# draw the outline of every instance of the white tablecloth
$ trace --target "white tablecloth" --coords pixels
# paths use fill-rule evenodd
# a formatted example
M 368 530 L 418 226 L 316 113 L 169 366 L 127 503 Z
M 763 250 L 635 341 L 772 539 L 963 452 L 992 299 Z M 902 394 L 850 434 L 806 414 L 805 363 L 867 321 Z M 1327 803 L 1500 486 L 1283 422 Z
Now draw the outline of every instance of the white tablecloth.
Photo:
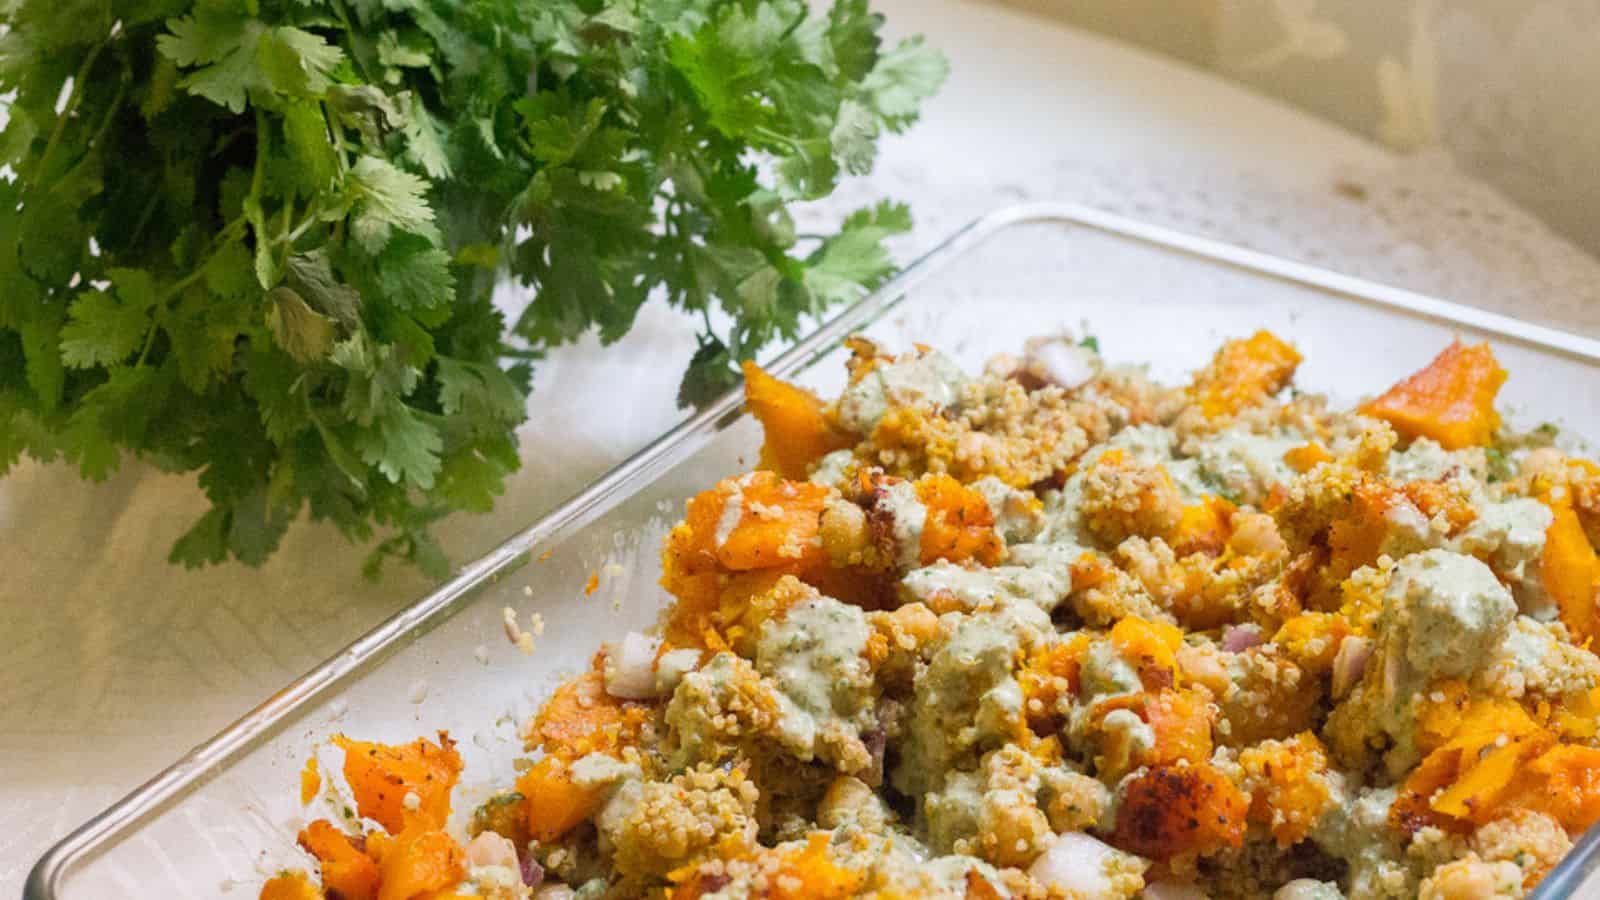
M 1400 162 L 1359 138 L 1177 63 L 999 9 L 944 0 L 882 0 L 895 33 L 923 32 L 952 59 L 953 76 L 918 128 L 886 143 L 877 176 L 846 188 L 818 217 L 886 193 L 912 202 L 920 227 L 901 247 L 908 254 L 987 208 L 1025 198 L 1080 200 L 1462 299 L 1590 329 L 1600 321 L 1595 264 L 1495 197 L 1426 162 Z M 396 569 L 380 585 L 364 582 L 357 569 L 364 550 L 346 546 L 331 528 L 300 525 L 266 566 L 183 571 L 164 562 L 170 543 L 205 507 L 192 482 L 131 463 L 104 485 L 86 485 L 64 468 L 24 464 L 0 485 L 0 795 L 0 897 L 16 896 L 28 867 L 51 841 L 425 590 L 421 576 Z M 524 467 L 493 514 L 449 520 L 442 531 L 454 558 L 466 561 L 530 521 L 675 421 L 674 384 L 692 350 L 692 323 L 665 309 L 650 309 L 628 337 L 602 354 L 592 339 L 555 352 L 540 368 L 522 445 Z

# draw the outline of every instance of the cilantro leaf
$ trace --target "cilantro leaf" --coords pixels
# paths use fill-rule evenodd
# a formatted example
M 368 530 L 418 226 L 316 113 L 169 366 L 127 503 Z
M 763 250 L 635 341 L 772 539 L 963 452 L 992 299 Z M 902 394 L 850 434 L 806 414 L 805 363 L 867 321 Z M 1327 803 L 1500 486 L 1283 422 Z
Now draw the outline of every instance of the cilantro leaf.
M 934 93 L 948 74 L 948 64 L 943 55 L 927 48 L 920 36 L 904 40 L 894 49 L 880 58 L 863 80 L 862 87 L 873 106 L 891 129 L 897 131 L 914 121 L 921 103 Z
M 0 91 L 9 105 L 0 136 L 0 242 L 16 250 L 0 256 L 0 356 L 17 364 L 0 374 L 0 473 L 24 456 L 73 463 L 87 479 L 104 479 L 127 457 L 193 476 L 213 504 L 171 549 L 174 564 L 261 563 L 302 513 L 372 547 L 367 572 L 396 557 L 440 576 L 450 568 L 430 528 L 453 510 L 488 510 L 519 463 L 515 434 L 527 418 L 531 366 L 549 346 L 594 332 L 606 344 L 625 334 L 646 302 L 665 302 L 707 318 L 678 399 L 701 404 L 737 383 L 737 364 L 831 305 L 858 297 L 894 269 L 884 241 L 910 226 L 904 208 L 884 203 L 851 216 L 829 235 L 798 237 L 790 203 L 827 196 L 843 177 L 869 171 L 880 135 L 902 129 L 945 73 L 943 60 L 914 39 L 885 52 L 868 0 L 735 0 L 347 1 L 140 0 L 124 4 L 8 0 L 0 51 Z M 497 277 L 525 286 L 525 305 L 507 311 L 492 294 Z
M 434 239 L 433 212 L 426 198 L 427 182 L 421 177 L 402 170 L 389 161 L 371 156 L 362 156 L 350 172 L 349 194 L 356 207 L 351 223 L 351 234 L 367 253 L 379 253 L 387 243 L 394 229 L 420 234 Z
M 149 332 L 150 324 L 146 310 L 134 304 L 125 303 L 105 291 L 89 291 L 77 298 L 68 309 L 68 321 L 61 329 L 61 359 L 68 366 L 78 368 L 113 365 L 123 363 L 138 350 Z
M 374 420 L 374 427 L 362 432 L 355 445 L 365 463 L 377 467 L 382 474 L 393 483 L 405 482 L 421 489 L 431 488 L 440 467 L 440 452 L 443 447 L 442 439 L 436 429 L 420 419 L 414 411 L 402 404 L 391 404 Z

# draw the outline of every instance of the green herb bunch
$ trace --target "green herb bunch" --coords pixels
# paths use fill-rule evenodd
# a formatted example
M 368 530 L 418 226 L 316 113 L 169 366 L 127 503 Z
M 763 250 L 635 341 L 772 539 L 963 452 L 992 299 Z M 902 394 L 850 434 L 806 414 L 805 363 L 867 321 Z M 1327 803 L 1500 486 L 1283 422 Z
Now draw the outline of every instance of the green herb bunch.
M 439 575 L 448 566 L 428 526 L 454 510 L 487 511 L 518 463 L 514 431 L 524 420 L 531 364 L 543 349 L 596 329 L 605 342 L 622 336 L 651 297 L 704 314 L 706 325 L 679 399 L 697 403 L 734 382 L 733 362 L 796 332 L 805 316 L 860 294 L 892 269 L 881 240 L 910 226 L 905 209 L 888 203 L 853 214 L 831 235 L 798 239 L 788 207 L 830 194 L 843 174 L 869 171 L 879 135 L 905 127 L 945 74 L 943 60 L 914 39 L 886 49 L 865 0 L 839 0 L 822 13 L 790 0 L 0 0 L 0 95 L 11 95 L 0 148 L 0 475 L 24 456 L 67 460 L 98 481 L 130 454 L 197 477 L 213 506 L 172 548 L 174 562 L 264 561 L 303 510 L 359 541 L 379 539 L 368 569 L 396 555 Z M 511 322 L 491 301 L 492 286 L 509 274 L 528 299 Z

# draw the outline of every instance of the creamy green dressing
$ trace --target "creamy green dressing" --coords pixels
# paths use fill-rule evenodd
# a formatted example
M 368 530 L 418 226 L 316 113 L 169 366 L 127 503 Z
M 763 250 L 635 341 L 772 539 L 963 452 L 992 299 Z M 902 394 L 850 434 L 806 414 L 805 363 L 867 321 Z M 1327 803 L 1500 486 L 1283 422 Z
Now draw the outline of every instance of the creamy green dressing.
M 849 449 L 840 449 L 825 454 L 816 464 L 809 477 L 809 482 L 836 487 L 845 481 L 849 467 L 855 463 L 854 452 Z
M 1384 596 L 1378 627 L 1380 643 L 1367 670 L 1366 681 L 1376 686 L 1375 726 L 1394 740 L 1389 757 L 1390 768 L 1407 767 L 1415 763 L 1416 702 L 1435 680 L 1450 677 L 1468 677 L 1485 665 L 1517 612 L 1512 596 L 1482 561 L 1438 548 L 1408 555 L 1395 567 Z
M 1047 612 L 1053 610 L 1071 590 L 1071 577 L 1066 564 L 1046 563 L 1032 566 L 1004 566 L 970 569 L 941 560 L 931 565 L 908 572 L 901 581 L 902 588 L 911 598 L 927 602 L 940 595 L 951 597 L 970 610 L 989 602 L 1020 602 L 1032 604 Z
M 1116 749 L 1121 758 L 1108 758 L 1105 762 L 1105 767 L 1113 771 L 1126 771 L 1146 752 L 1154 747 L 1155 737 L 1153 729 L 1133 711 L 1125 709 L 1117 709 L 1109 712 L 1101 719 L 1100 726 L 1106 736 L 1103 746 Z
M 1415 892 L 1416 876 L 1405 863 L 1396 832 L 1387 825 L 1389 812 L 1397 796 L 1396 788 L 1363 788 L 1350 793 L 1340 787 L 1336 777 L 1333 801 L 1311 834 L 1311 839 L 1325 852 L 1349 863 L 1347 878 L 1351 897 L 1368 898 L 1399 898 Z
M 1171 429 L 1149 424 L 1127 426 L 1119 431 L 1103 444 L 1098 452 L 1090 451 L 1094 455 L 1085 454 L 1085 461 L 1091 461 L 1106 449 L 1117 448 L 1123 449 L 1131 460 L 1141 465 L 1165 464 L 1171 460 L 1176 439 Z
M 1032 492 L 1013 488 L 994 476 L 987 476 L 971 483 L 969 487 L 981 495 L 995 518 L 995 530 L 1007 544 L 1011 544 L 1031 540 L 1039 533 L 1044 524 L 1044 518 L 1034 502 Z
M 940 790 L 928 793 L 922 808 L 930 847 L 937 852 L 949 853 L 956 841 L 976 835 L 979 828 L 979 812 L 983 795 L 982 777 L 974 773 L 957 771 L 949 773 Z
M 1024 634 L 1042 637 L 1052 632 L 1048 616 L 1035 606 L 1016 604 L 960 618 L 950 636 L 932 656 L 924 673 L 917 680 L 903 753 L 891 779 L 898 789 L 916 799 L 940 787 L 958 759 L 979 746 L 998 746 L 1014 734 L 1015 717 L 1005 722 L 1006 714 L 1020 715 L 1020 692 L 1011 669 Z
M 1544 621 L 1554 620 L 1558 612 L 1556 604 L 1543 588 L 1539 565 L 1544 548 L 1546 532 L 1553 519 L 1550 509 L 1536 499 L 1516 498 L 1497 502 L 1484 502 L 1477 506 L 1478 516 L 1453 543 L 1460 552 L 1486 559 L 1497 574 L 1508 583 L 1522 612 Z
M 891 406 L 929 407 L 935 409 L 956 406 L 967 380 L 965 373 L 948 357 L 936 351 L 904 355 L 890 363 L 877 365 L 840 395 L 837 407 L 838 420 L 843 427 L 859 434 L 870 434 Z
M 914 483 L 908 481 L 899 481 L 889 486 L 879 495 L 878 506 L 888 511 L 892 518 L 892 533 L 898 565 L 905 568 L 917 566 L 921 560 L 921 538 L 926 525 L 927 509 L 917 496 Z
M 1386 461 L 1386 475 L 1401 482 L 1420 481 L 1441 481 L 1456 473 L 1466 474 L 1475 480 L 1481 480 L 1485 474 L 1485 458 L 1482 450 L 1477 448 L 1449 451 L 1430 438 L 1416 438 L 1405 450 L 1391 452 Z
M 1478 668 L 1501 640 L 1517 610 L 1514 600 L 1488 567 L 1475 558 L 1443 550 L 1430 550 L 1408 556 L 1397 565 L 1385 596 L 1382 629 L 1403 643 L 1404 656 L 1418 681 L 1428 683 L 1440 677 L 1463 677 Z
M 756 668 L 802 711 L 819 722 L 830 719 L 855 720 L 870 708 L 872 678 L 864 652 L 873 630 L 859 607 L 822 596 L 796 605 L 782 617 L 764 622 L 757 644 Z
M 1213 492 L 1238 503 L 1259 504 L 1273 486 L 1285 483 L 1297 474 L 1283 461 L 1285 453 L 1308 442 L 1303 434 L 1288 430 L 1267 434 L 1257 434 L 1230 427 L 1195 448 L 1194 458 L 1198 460 L 1198 474 L 1202 482 L 1211 487 Z

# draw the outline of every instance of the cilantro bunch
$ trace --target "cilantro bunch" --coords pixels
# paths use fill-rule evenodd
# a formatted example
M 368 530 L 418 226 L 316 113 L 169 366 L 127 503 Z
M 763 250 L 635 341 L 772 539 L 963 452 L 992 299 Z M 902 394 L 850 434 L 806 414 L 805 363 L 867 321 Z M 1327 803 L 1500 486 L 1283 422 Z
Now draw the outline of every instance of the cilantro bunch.
M 652 297 L 704 315 L 706 325 L 679 399 L 696 403 L 733 382 L 733 362 L 798 329 L 804 316 L 860 294 L 892 269 L 881 240 L 910 226 L 905 209 L 888 203 L 854 214 L 829 236 L 798 237 L 788 207 L 828 195 L 843 174 L 868 171 L 879 135 L 905 127 L 945 74 L 943 60 L 914 39 L 886 49 L 865 0 L 839 0 L 815 13 L 801 0 L 0 0 L 0 96 L 10 96 L 0 153 L 0 475 L 22 456 L 69 460 L 89 479 L 103 479 L 129 454 L 178 472 L 194 472 L 213 506 L 172 548 L 173 562 L 263 561 L 301 512 L 332 522 L 353 541 L 379 540 L 369 568 L 398 555 L 437 575 L 448 568 L 428 526 L 453 510 L 487 510 L 518 463 L 514 430 L 524 422 L 530 367 L 543 349 L 596 329 L 606 342 L 620 338 Z M 525 306 L 510 320 L 490 301 L 493 284 L 509 276 L 524 288 Z

